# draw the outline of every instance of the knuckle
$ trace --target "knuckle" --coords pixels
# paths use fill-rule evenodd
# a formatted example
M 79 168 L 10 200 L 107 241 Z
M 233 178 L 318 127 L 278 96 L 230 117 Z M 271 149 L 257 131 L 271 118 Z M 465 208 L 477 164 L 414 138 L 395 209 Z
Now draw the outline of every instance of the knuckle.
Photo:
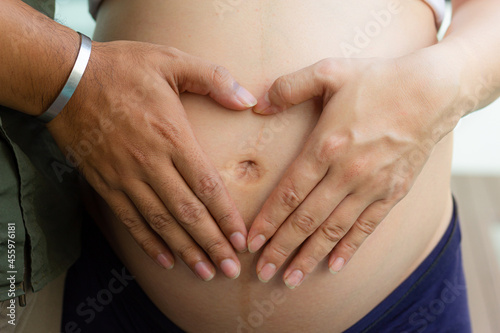
M 290 254 L 288 250 L 282 246 L 278 244 L 277 244 L 270 246 L 271 255 L 273 258 L 278 259 L 279 262 L 282 262 L 286 260 Z
M 156 240 L 150 237 L 148 237 L 137 241 L 139 245 L 147 254 L 149 254 L 155 256 L 157 253 L 157 244 Z
M 292 98 L 293 85 L 290 78 L 286 76 L 282 76 L 276 80 L 275 85 L 273 90 L 282 100 L 286 101 L 290 101 Z
M 144 229 L 143 221 L 140 219 L 132 217 L 126 216 L 122 216 L 124 217 L 119 217 L 119 219 L 127 228 L 131 234 L 136 234 L 140 232 Z
M 312 272 L 318 264 L 320 259 L 323 259 L 321 258 L 317 258 L 311 255 L 308 255 L 301 259 L 301 265 L 304 272 L 308 274 Z
M 327 242 L 318 242 L 318 243 L 314 245 L 311 256 L 315 258 L 318 262 L 324 259 L 332 250 L 334 246 L 335 245 Z
M 207 253 L 212 256 L 217 254 L 221 254 L 225 249 L 227 244 L 226 243 L 223 239 L 218 238 L 209 241 L 204 248 Z
M 174 78 L 181 72 L 182 72 L 185 67 L 183 62 L 185 61 L 185 54 L 177 48 L 169 46 L 163 46 L 158 50 L 160 50 L 159 54 L 161 58 L 157 59 L 158 63 L 165 64 L 167 70 L 165 74 L 167 80 L 170 84 L 171 87 L 176 87 L 175 81 L 178 81 Z M 167 61 L 164 59 L 167 58 Z
M 288 185 L 279 192 L 279 199 L 282 205 L 286 207 L 287 208 L 295 209 L 300 203 L 301 202 L 299 194 L 297 192 L 296 188 L 293 183 L 294 182 L 290 180 Z
M 321 231 L 323 235 L 326 240 L 332 243 L 338 243 L 342 238 L 345 235 L 346 231 L 344 228 L 336 224 L 328 225 L 328 224 L 323 226 Z
M 337 74 L 336 67 L 337 69 L 337 62 L 335 59 L 331 58 L 327 58 L 318 62 L 314 68 L 314 75 L 319 78 L 322 78 L 328 80 Z
M 196 259 L 198 255 L 198 248 L 190 244 L 179 247 L 177 250 L 177 254 L 184 262 L 188 263 L 195 260 Z
M 183 53 L 183 52 L 176 48 L 171 46 L 162 46 L 159 50 L 158 54 L 162 57 L 156 60 L 161 63 L 165 63 L 165 58 L 169 59 L 166 61 L 166 65 L 169 70 L 169 72 L 174 72 L 182 66 L 180 66 L 182 63 L 184 54 Z
M 178 58 L 182 55 L 182 51 L 174 47 L 170 46 L 166 46 L 162 48 L 164 49 L 163 50 L 166 55 L 172 58 Z
M 215 197 L 221 194 L 222 190 L 222 185 L 217 176 L 208 175 L 203 177 L 199 180 L 199 193 L 202 197 L 207 198 Z
M 266 216 L 264 216 L 263 215 L 262 220 L 265 226 L 268 226 L 274 230 L 277 230 L 279 228 L 280 224 L 280 223 Z
M 320 163 L 327 163 L 333 160 L 340 150 L 341 152 L 343 148 L 347 143 L 347 138 L 337 135 L 333 135 L 328 137 L 321 142 L 317 151 L 316 158 Z
M 219 65 L 215 65 L 212 70 L 212 80 L 216 87 L 217 86 L 222 86 L 232 81 L 231 75 L 230 74 L 228 70 L 224 67 Z
M 231 225 L 233 225 L 233 221 L 236 221 L 237 216 L 233 213 L 229 213 L 220 217 L 217 222 L 220 228 L 224 229 L 225 228 Z
M 167 216 L 169 215 L 165 213 L 161 213 L 159 214 L 155 214 L 149 217 L 149 222 L 151 226 L 154 230 L 163 231 L 164 231 L 169 228 L 172 224 L 172 220 L 170 216 Z
M 399 201 L 406 196 L 410 189 L 410 183 L 405 179 L 401 178 L 397 178 L 392 180 L 392 185 L 389 191 L 389 197 L 395 201 Z
M 306 235 L 310 235 L 316 228 L 316 221 L 313 216 L 312 216 L 308 213 L 303 212 L 303 213 L 296 214 L 296 216 L 293 221 L 293 225 L 296 231 L 298 231 L 302 234 Z
M 373 233 L 377 226 L 377 222 L 369 219 L 362 218 L 358 218 L 357 222 L 356 223 L 358 230 L 359 230 L 366 235 L 369 235 Z
M 203 212 L 203 207 L 197 203 L 190 202 L 182 204 L 179 208 L 178 215 L 181 223 L 189 227 L 195 227 L 202 220 Z
M 355 244 L 355 243 L 349 240 L 350 241 L 343 242 L 341 246 L 342 246 L 345 252 L 351 255 L 352 255 L 359 249 L 359 245 Z

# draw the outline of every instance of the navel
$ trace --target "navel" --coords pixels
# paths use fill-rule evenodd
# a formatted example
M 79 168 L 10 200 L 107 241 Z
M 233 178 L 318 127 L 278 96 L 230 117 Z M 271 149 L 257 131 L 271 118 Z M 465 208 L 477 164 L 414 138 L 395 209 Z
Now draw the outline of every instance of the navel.
M 245 160 L 239 162 L 235 164 L 233 172 L 234 176 L 236 180 L 240 180 L 253 181 L 259 179 L 261 176 L 262 171 L 260 166 L 256 162 L 252 160 Z

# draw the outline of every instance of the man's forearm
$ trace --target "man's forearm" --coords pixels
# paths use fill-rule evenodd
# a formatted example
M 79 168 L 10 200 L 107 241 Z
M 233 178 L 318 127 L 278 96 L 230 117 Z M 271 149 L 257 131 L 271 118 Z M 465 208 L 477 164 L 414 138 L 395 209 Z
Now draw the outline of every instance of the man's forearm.
M 19 0 L 3 0 L 0 9 L 0 60 L 0 105 L 6 106 L 31 115 L 40 115 L 48 108 L 63 88 L 76 59 L 80 43 L 78 34 L 72 30 L 50 19 Z

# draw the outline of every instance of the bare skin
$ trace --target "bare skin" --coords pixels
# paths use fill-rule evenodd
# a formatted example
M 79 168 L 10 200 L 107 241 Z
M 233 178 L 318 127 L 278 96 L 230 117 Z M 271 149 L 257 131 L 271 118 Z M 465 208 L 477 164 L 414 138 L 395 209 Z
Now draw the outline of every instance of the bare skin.
M 494 53 L 500 49 L 500 40 L 489 33 L 500 17 L 500 9 L 494 1 L 474 1 L 453 1 L 454 18 L 443 41 L 437 45 L 393 59 L 378 58 L 353 60 L 331 57 L 292 74 L 280 77 L 253 110 L 262 114 L 275 114 L 312 98 L 322 98 L 323 114 L 300 154 L 284 175 L 255 220 L 249 232 L 249 250 L 259 250 L 265 241 L 271 239 L 257 263 L 257 272 L 262 280 L 269 280 L 300 244 L 305 243 L 283 274 L 284 282 L 291 288 L 298 287 L 323 258 L 329 257 L 328 266 L 333 274 L 340 272 L 364 242 L 397 204 L 407 195 L 436 145 L 451 132 L 460 118 L 488 104 L 500 95 L 500 65 Z M 359 55 L 359 50 L 349 49 L 352 55 Z M 310 170 L 306 177 L 303 170 Z
M 267 332 L 312 331 L 341 331 L 354 324 L 382 300 L 418 266 L 442 236 L 451 216 L 451 199 L 449 184 L 452 144 L 452 135 L 445 134 L 432 151 L 421 171 L 415 174 L 413 186 L 407 195 L 396 205 L 341 272 L 332 277 L 327 261 L 321 260 L 300 288 L 290 291 L 280 279 L 271 279 L 266 285 L 259 281 L 255 269 L 260 253 L 238 254 L 242 269 L 239 278 L 233 281 L 217 275 L 208 283 L 199 283 L 183 264 L 166 273 L 149 261 L 102 201 L 100 221 L 111 244 L 145 291 L 162 312 L 187 331 L 235 331 L 240 325 L 247 325 L 256 309 L 255 302 L 272 301 L 276 304 L 261 323 L 254 323 L 257 331 Z M 101 41 L 129 39 L 170 45 L 188 53 L 222 64 L 256 96 L 263 96 L 277 77 L 299 70 L 326 58 L 343 56 L 340 42 L 353 43 L 356 27 L 364 28 L 372 19 L 371 10 L 388 10 L 389 1 L 365 1 L 362 6 L 348 2 L 305 2 L 298 1 L 242 2 L 231 11 L 217 14 L 211 2 L 189 1 L 126 1 L 106 0 L 99 11 L 95 38 Z M 216 167 L 247 226 L 251 226 L 266 200 L 302 149 L 315 127 L 322 112 L 323 102 L 317 99 L 292 107 L 281 115 L 263 116 L 248 111 L 234 112 L 217 105 L 206 98 L 184 93 L 181 99 L 198 142 Z M 436 43 L 434 17 L 428 7 L 420 1 L 402 1 L 400 11 L 392 13 L 390 24 L 361 51 L 360 57 L 399 57 Z M 302 168 L 301 175 L 306 180 L 314 172 Z M 283 275 L 286 264 L 277 273 Z
M 211 4 L 194 1 L 135 4 L 108 0 L 114 12 L 100 15 L 102 39 L 127 38 L 178 47 L 193 54 L 226 64 L 257 94 L 263 96 L 277 77 L 301 69 L 305 70 L 278 80 L 254 111 L 274 114 L 300 102 L 283 117 L 260 118 L 247 112 L 236 115 L 208 100 L 185 94 L 182 100 L 194 129 L 193 134 L 177 94 L 186 91 L 208 95 L 228 109 L 244 110 L 255 102 L 223 68 L 168 47 L 133 42 L 95 43 L 89 68 L 71 102 L 49 128 L 62 150 L 76 147 L 97 127 L 107 134 L 105 143 L 78 163 L 83 174 L 108 203 L 120 220 L 101 202 L 103 223 L 115 248 L 162 311 L 188 330 L 231 329 L 254 313 L 248 301 L 269 298 L 276 306 L 266 313 L 266 322 L 253 325 L 263 330 L 346 328 L 370 309 L 414 269 L 438 240 L 448 221 L 451 207 L 448 186 L 451 139 L 449 134 L 460 117 L 489 103 L 499 95 L 498 37 L 490 33 L 500 20 L 495 0 L 454 0 L 454 7 L 459 9 L 446 42 L 410 57 L 404 55 L 435 43 L 432 15 L 427 7 L 418 1 L 403 1 L 404 12 L 393 12 L 391 23 L 356 47 L 358 57 L 400 57 L 401 69 L 420 68 L 433 76 L 413 80 L 414 86 L 402 85 L 411 93 L 420 90 L 439 106 L 430 109 L 446 119 L 441 123 L 428 114 L 419 128 L 407 120 L 407 143 L 417 139 L 433 125 L 443 125 L 432 139 L 438 144 L 424 151 L 427 162 L 416 163 L 406 182 L 384 182 L 384 190 L 376 194 L 377 178 L 367 176 L 366 167 L 352 169 L 361 162 L 360 153 L 340 154 L 344 163 L 335 173 L 348 181 L 343 193 L 358 192 L 364 200 L 350 202 L 349 215 L 336 214 L 333 225 L 319 217 L 304 230 L 285 220 L 294 208 L 324 213 L 336 209 L 341 197 L 312 208 L 301 195 L 286 208 L 263 203 L 280 180 L 306 178 L 305 194 L 318 183 L 318 172 L 293 167 L 305 161 L 331 171 L 338 151 L 363 148 L 358 142 L 376 144 L 376 133 L 385 132 L 368 122 L 369 135 L 345 145 L 331 145 L 331 138 L 342 139 L 343 132 L 331 129 L 362 125 L 349 117 L 331 116 L 333 104 L 358 114 L 362 99 L 351 98 L 369 91 L 377 102 L 390 101 L 395 89 L 373 90 L 384 79 L 398 79 L 387 60 L 347 62 L 332 59 L 307 67 L 325 58 L 350 56 L 339 50 L 341 42 L 356 44 L 355 29 L 369 29 L 371 10 L 394 9 L 387 1 L 366 2 L 364 6 L 341 3 L 275 3 L 265 8 L 260 3 L 216 2 Z M 34 116 L 44 111 L 57 94 L 77 52 L 78 38 L 73 31 L 49 20 L 17 0 L 6 0 L 0 10 L 2 24 L 0 77 L 9 89 L 0 89 L 0 103 Z M 278 232 L 256 267 L 261 279 L 264 261 L 274 261 L 278 268 L 310 234 L 309 241 L 325 230 L 342 231 L 329 238 L 317 251 L 307 245 L 291 265 L 309 274 L 309 282 L 293 293 L 285 293 L 277 279 L 265 286 L 255 284 L 256 275 L 248 272 L 258 258 L 248 254 L 240 256 L 243 273 L 239 282 L 229 282 L 218 275 L 209 287 L 192 283 L 188 268 L 182 265 L 168 277 L 159 267 L 170 268 L 176 254 L 203 279 L 211 280 L 214 272 L 208 257 L 231 278 L 241 273 L 238 261 L 226 238 L 239 250 L 244 249 L 246 232 L 240 211 L 248 228 L 262 207 L 248 240 L 264 231 L 266 240 Z M 348 259 L 357 254 L 335 279 L 327 279 L 327 269 L 340 270 L 333 259 Z M 388 203 L 367 218 L 356 215 L 380 199 Z M 416 101 L 410 117 L 418 122 L 422 106 Z M 372 165 L 377 168 L 391 160 L 377 159 L 370 149 Z M 285 187 L 282 181 L 268 200 L 273 203 Z M 272 217 L 272 228 L 266 227 L 266 215 L 271 216 L 276 206 L 282 212 Z M 456 114 L 447 113 L 452 99 L 459 100 Z M 444 86 L 427 88 L 425 83 L 439 78 Z M 304 155 L 315 142 L 321 154 Z M 322 103 L 299 103 L 313 97 L 322 97 Z M 109 135 L 110 123 L 119 120 L 118 130 Z M 290 93 L 291 83 L 309 82 Z M 329 263 L 320 260 L 335 246 Z M 445 65 L 442 72 L 428 65 L 434 62 Z M 353 182 L 358 171 L 368 182 Z M 219 4 L 218 12 L 211 16 L 210 5 Z M 230 193 L 224 189 L 216 169 L 221 173 Z M 268 255 L 286 244 L 286 251 L 274 252 L 282 257 Z M 181 301 L 172 308 L 171 296 Z M 358 232 L 344 232 L 353 225 Z M 220 297 L 230 290 L 232 297 Z M 341 318 L 332 325 L 331 317 Z M 406 118 L 394 113 L 396 120 Z M 200 321 L 192 324 L 195 314 Z
M 94 43 L 88 66 L 74 94 L 64 109 L 47 127 L 61 150 L 92 186 L 107 202 L 143 250 L 161 267 L 168 269 L 174 267 L 174 252 L 202 279 L 210 279 L 215 272 L 212 262 L 225 263 L 221 268 L 230 279 L 236 277 L 240 267 L 235 251 L 246 251 L 246 228 L 217 171 L 197 143 L 179 98 L 179 93 L 187 91 L 209 96 L 226 107 L 237 110 L 244 110 L 256 104 L 255 98 L 234 80 L 225 68 L 169 47 L 129 41 L 130 42 Z M 5 0 L 0 7 L 0 83 L 0 104 L 36 117 L 48 108 L 62 89 L 76 58 L 80 41 L 76 32 L 50 19 L 19 0 Z M 63 182 L 65 171 L 54 169 Z

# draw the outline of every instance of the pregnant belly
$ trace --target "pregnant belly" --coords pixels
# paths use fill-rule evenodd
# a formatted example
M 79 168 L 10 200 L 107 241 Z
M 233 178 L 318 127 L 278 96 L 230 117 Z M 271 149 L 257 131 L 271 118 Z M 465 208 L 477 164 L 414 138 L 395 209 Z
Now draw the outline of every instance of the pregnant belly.
M 164 314 L 185 330 L 193 332 L 295 332 L 330 332 L 344 330 L 365 315 L 403 281 L 431 250 L 444 231 L 451 209 L 449 181 L 452 138 L 448 136 L 437 146 L 412 190 L 395 208 L 363 246 L 343 272 L 333 277 L 324 262 L 297 290 L 288 290 L 278 276 L 265 285 L 258 280 L 255 271 L 258 254 L 239 254 L 242 267 L 238 280 L 229 280 L 219 274 L 209 283 L 199 281 L 179 259 L 173 271 L 162 270 L 147 258 L 103 203 L 102 223 L 112 246 L 148 295 Z M 95 38 L 102 41 L 120 39 L 147 41 L 176 47 L 186 52 L 206 58 L 229 69 L 239 82 L 257 96 L 261 96 L 276 78 L 328 57 L 396 57 L 435 43 L 435 26 L 432 11 L 419 0 L 300 1 L 296 0 L 258 1 L 207 1 L 107 0 L 101 7 L 98 17 Z M 281 115 L 259 116 L 249 110 L 237 112 L 223 108 L 206 97 L 184 94 L 181 98 L 199 143 L 219 170 L 248 227 L 288 166 L 297 155 L 317 121 L 322 108 L 313 101 L 302 104 Z

